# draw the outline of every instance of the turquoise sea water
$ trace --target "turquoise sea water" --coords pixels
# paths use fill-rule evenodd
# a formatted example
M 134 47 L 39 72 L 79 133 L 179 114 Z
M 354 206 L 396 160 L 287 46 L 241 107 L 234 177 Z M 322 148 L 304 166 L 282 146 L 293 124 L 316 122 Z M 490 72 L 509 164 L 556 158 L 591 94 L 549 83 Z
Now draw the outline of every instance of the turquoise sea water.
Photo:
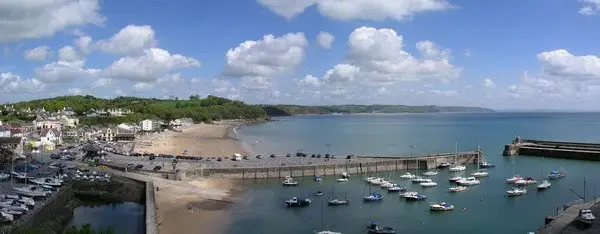
M 246 181 L 248 187 L 247 200 L 234 204 L 232 220 L 228 233 L 311 233 L 325 225 L 325 229 L 346 233 L 365 233 L 368 222 L 375 220 L 382 224 L 395 226 L 399 233 L 525 233 L 536 230 L 543 225 L 544 216 L 553 214 L 558 206 L 578 198 L 569 189 L 582 193 L 584 177 L 587 181 L 587 197 L 592 198 L 600 193 L 600 163 L 596 162 L 521 156 L 514 157 L 515 171 L 521 175 L 539 178 L 551 169 L 563 167 L 569 175 L 561 180 L 552 181 L 552 186 L 548 191 L 538 192 L 534 186 L 527 187 L 528 195 L 516 198 L 507 198 L 504 192 L 512 187 L 505 184 L 505 179 L 513 174 L 512 157 L 502 157 L 503 146 L 515 137 L 568 141 L 600 142 L 600 113 L 454 113 L 445 114 L 356 115 L 283 117 L 272 122 L 248 126 L 237 130 L 248 148 L 255 142 L 254 150 L 262 154 L 292 152 L 301 149 L 309 153 L 326 153 L 330 144 L 329 151 L 339 156 L 351 153 L 367 155 L 410 155 L 409 145 L 414 145 L 413 155 L 428 153 L 453 152 L 457 143 L 459 151 L 473 150 L 480 144 L 488 160 L 496 164 L 496 168 L 487 169 L 490 173 L 489 178 L 482 178 L 480 185 L 471 187 L 467 192 L 454 194 L 448 193 L 450 172 L 444 171 L 432 178 L 439 184 L 433 188 L 424 188 L 398 178 L 404 171 L 381 176 L 396 177 L 395 181 L 405 185 L 428 196 L 425 202 L 407 202 L 396 195 L 385 192 L 383 201 L 376 203 L 362 203 L 361 198 L 368 189 L 360 175 L 352 176 L 349 183 L 337 183 L 333 177 L 328 177 L 320 183 L 313 182 L 311 178 L 296 178 L 302 185 L 292 188 L 283 188 L 279 180 Z M 311 197 L 313 204 L 305 208 L 291 209 L 285 208 L 282 202 L 292 196 L 308 196 L 318 190 L 324 191 L 325 195 L 321 197 Z M 333 189 L 339 199 L 345 196 L 353 202 L 349 207 L 335 207 L 321 206 L 321 200 L 326 201 Z M 443 200 L 456 206 L 456 211 L 441 213 L 431 213 L 427 204 Z M 466 173 L 475 169 L 472 165 Z M 374 191 L 380 187 L 370 187 Z

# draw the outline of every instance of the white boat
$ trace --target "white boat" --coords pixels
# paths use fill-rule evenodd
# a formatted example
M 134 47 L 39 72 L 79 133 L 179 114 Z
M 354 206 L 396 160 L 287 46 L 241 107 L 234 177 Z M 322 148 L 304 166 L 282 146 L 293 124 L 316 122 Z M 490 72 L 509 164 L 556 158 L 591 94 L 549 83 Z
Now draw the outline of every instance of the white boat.
M 447 162 L 443 162 L 439 164 L 438 167 L 439 168 L 446 168 L 450 166 L 451 164 Z
M 420 183 L 421 186 L 425 188 L 429 187 L 433 187 L 437 186 L 437 183 L 432 181 L 428 182 L 426 182 Z
M 453 186 L 455 187 L 450 187 L 449 190 L 451 192 L 459 192 L 466 191 L 467 189 L 467 187 L 463 186 Z
M 434 176 L 438 174 L 438 172 L 436 171 L 428 171 L 422 174 L 425 176 Z
M 346 178 L 339 178 L 338 177 L 337 182 L 348 182 L 348 179 Z
M 317 234 L 343 234 L 340 232 L 326 231 L 321 231 L 319 232 L 315 233 Z
M 506 183 L 508 184 L 512 184 L 519 180 L 523 179 L 522 177 L 518 175 L 514 175 L 513 177 L 509 178 L 506 179 Z
M 418 184 L 422 183 L 427 182 L 432 182 L 432 180 L 427 178 L 417 177 L 410 180 L 412 181 L 410 182 L 415 183 L 420 183 Z
M 8 222 L 12 222 L 14 219 L 13 215 L 5 212 L 0 212 L 0 216 L 1 216 L 3 221 Z
M 560 170 L 553 170 L 549 173 L 548 178 L 551 179 L 558 179 L 566 176 L 568 174 L 564 171 L 565 170 L 561 168 Z
M 430 206 L 430 210 L 433 211 L 450 211 L 454 209 L 454 206 L 450 204 L 448 204 L 444 202 L 438 202 L 440 203 L 432 204 Z
M 27 173 L 22 173 L 14 171 L 11 171 L 11 175 L 15 178 L 21 180 L 26 180 L 27 178 Z
M 457 182 L 462 180 L 466 178 L 465 177 L 459 176 L 453 176 L 455 177 L 450 177 L 449 180 L 451 182 Z
M 287 177 L 283 182 L 283 184 L 282 182 L 283 186 L 297 186 L 298 184 L 298 182 L 294 181 L 291 177 Z
M 8 200 L 16 200 L 21 203 L 26 205 L 27 206 L 31 207 L 35 205 L 35 201 L 31 197 L 27 197 L 14 194 L 16 195 L 0 195 L 0 198 Z
M 13 187 L 16 193 L 21 195 L 33 197 L 45 197 L 51 194 L 51 192 L 41 188 L 37 186 L 29 185 L 31 186 L 19 187 Z
M 300 199 L 296 197 L 292 197 L 291 199 L 285 201 L 286 205 L 289 207 L 307 206 L 311 204 L 311 200 L 307 198 L 305 199 Z
M 344 200 L 336 199 L 332 199 L 334 200 L 329 200 L 328 203 L 329 206 L 333 206 L 346 205 L 350 204 L 350 200 Z
M 406 190 L 406 188 L 405 187 L 401 187 L 396 185 L 397 186 L 387 188 L 387 191 L 390 192 L 401 192 Z
M 13 216 L 17 217 L 17 218 L 25 213 L 24 211 L 13 210 L 6 208 L 0 208 L 0 212 L 2 212 L 13 215 Z
M 523 186 L 535 184 L 538 182 L 536 180 L 530 177 L 529 178 L 523 179 L 521 179 L 515 182 L 515 185 L 519 186 Z
M 9 174 L 4 173 L 0 173 L 0 180 L 5 180 L 9 178 L 10 178 L 11 175 Z
M 551 185 L 552 184 L 548 181 L 544 180 L 541 184 L 537 185 L 537 189 L 539 190 L 543 190 L 548 189 Z
M 5 208 L 12 210 L 22 211 L 24 212 L 29 210 L 29 208 L 23 204 L 20 203 L 14 200 L 9 200 L 1 202 L 0 203 L 0 207 Z
M 449 171 L 455 172 L 462 171 L 466 170 L 466 166 L 462 165 L 457 165 L 452 167 L 451 168 L 450 166 Z
M 349 174 L 347 172 L 343 172 L 341 176 L 343 177 L 341 178 L 349 178 Z
M 373 185 L 379 185 L 384 183 L 388 181 L 383 180 L 385 179 L 379 178 L 375 178 L 369 181 L 369 183 Z
M 581 209 L 580 211 L 579 209 L 579 213 L 578 217 L 579 221 L 585 224 L 589 225 L 594 223 L 595 219 L 594 215 L 593 215 L 591 210 L 587 209 Z
M 479 169 L 477 170 L 472 173 L 471 172 L 471 176 L 478 178 L 479 177 L 484 177 L 488 176 L 488 172 L 485 170 L 483 169 Z
M 527 193 L 526 189 L 520 189 L 515 187 L 515 188 L 512 189 L 507 191 L 506 192 L 508 196 L 516 196 L 525 195 Z
M 41 185 L 56 186 L 61 186 L 61 184 L 58 180 L 51 178 L 42 178 L 44 177 L 40 178 L 30 179 L 29 181 L 35 184 Z
M 364 181 L 369 183 L 371 183 L 369 182 L 373 180 L 377 178 L 375 177 L 367 177 L 363 179 L 365 180 Z
M 396 186 L 398 185 L 390 182 L 387 182 L 382 184 L 379 186 L 383 189 L 385 189 Z
M 417 192 L 411 191 L 407 191 L 398 195 L 405 198 L 408 196 L 413 196 L 418 194 Z
M 416 177 L 417 176 L 410 173 L 406 173 L 400 176 L 401 179 L 412 179 Z
M 469 186 L 481 184 L 479 183 L 481 182 L 474 177 L 468 177 L 466 178 L 462 179 L 464 180 L 457 181 L 457 183 L 463 186 Z

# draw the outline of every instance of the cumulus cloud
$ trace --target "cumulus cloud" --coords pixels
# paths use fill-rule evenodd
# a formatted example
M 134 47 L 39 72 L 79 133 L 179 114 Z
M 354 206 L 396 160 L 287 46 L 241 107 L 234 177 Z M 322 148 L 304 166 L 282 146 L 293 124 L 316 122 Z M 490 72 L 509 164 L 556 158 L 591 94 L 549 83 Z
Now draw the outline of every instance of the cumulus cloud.
M 87 55 L 88 54 L 90 53 L 91 49 L 92 38 L 89 36 L 80 36 L 80 37 L 74 40 L 75 45 L 77 46 L 82 53 Z
M 600 13 L 600 0 L 578 0 L 583 3 L 583 7 L 578 11 L 579 14 L 586 15 L 594 15 L 598 14 L 599 11 Z
M 91 24 L 102 25 L 105 19 L 102 15 L 99 14 L 100 8 L 98 0 L 21 0 L 17 1 L 13 0 L 7 1 L 0 1 L 0 15 L 2 15 L 2 22 L 0 25 L 0 42 L 7 42 L 51 36 L 60 31 L 72 26 Z
M 553 80 L 541 77 L 535 76 L 530 76 L 528 72 L 524 72 L 522 76 L 521 80 L 519 84 L 509 86 L 507 89 L 510 95 L 515 98 L 522 98 L 526 99 L 531 98 L 559 98 L 569 94 L 572 90 L 572 85 L 568 81 L 564 80 Z
M 326 49 L 330 49 L 335 37 L 331 34 L 330 33 L 321 31 L 317 36 L 317 42 L 321 47 Z
M 312 5 L 316 5 L 318 10 L 321 14 L 336 20 L 369 20 L 380 21 L 388 19 L 397 20 L 402 20 L 409 19 L 416 14 L 431 11 L 441 11 L 455 7 L 445 0 L 258 0 L 259 3 L 267 7 L 276 13 L 288 19 L 290 19 L 301 13 L 308 7 Z
M 59 60 L 64 61 L 75 61 L 80 59 L 74 47 L 70 46 L 64 46 L 58 50 Z
M 332 83 L 344 83 L 354 81 L 355 77 L 360 71 L 361 70 L 357 67 L 349 64 L 337 64 L 333 68 L 328 70 L 325 75 L 323 79 L 327 82 Z
M 11 93 L 34 92 L 38 92 L 44 88 L 44 84 L 36 79 L 22 79 L 19 75 L 11 73 L 0 73 L 0 89 L 7 93 Z
M 198 60 L 178 54 L 172 54 L 165 50 L 158 48 L 144 49 L 144 54 L 139 56 L 126 56 L 112 63 L 107 69 L 103 70 L 103 75 L 109 78 L 120 79 L 126 79 L 134 81 L 147 82 L 152 82 L 156 81 L 158 77 L 161 77 L 177 69 L 192 67 L 199 67 L 200 63 Z
M 157 44 L 155 37 L 155 33 L 151 26 L 147 25 L 140 26 L 134 25 L 128 25 L 110 38 L 106 40 L 101 40 L 96 43 L 96 46 L 101 50 L 105 52 L 119 54 L 136 54 L 144 52 L 146 49 L 155 47 Z
M 85 91 L 80 88 L 70 88 L 66 91 L 70 94 L 73 95 L 80 95 L 84 93 L 84 92 Z
M 147 92 L 151 90 L 154 86 L 153 84 L 149 83 L 141 82 L 137 82 L 133 87 L 133 91 L 137 93 Z
M 487 88 L 491 88 L 495 87 L 495 83 L 490 79 L 484 79 L 482 83 L 482 86 Z
M 51 55 L 50 47 L 49 47 L 45 45 L 40 45 L 42 46 L 35 47 L 35 48 L 24 51 L 23 55 L 26 60 L 31 60 L 44 61 L 48 58 L 47 57 Z
M 160 78 L 157 79 L 156 83 L 161 84 L 174 85 L 183 81 L 183 78 L 182 78 L 180 73 L 175 73 L 173 74 L 169 74 Z
M 240 83 L 243 88 L 250 90 L 265 90 L 271 88 L 271 84 L 269 78 L 260 76 L 247 76 L 242 78 Z
M 223 73 L 225 76 L 240 77 L 248 76 L 255 77 L 271 77 L 287 73 L 295 69 L 297 65 L 301 63 L 304 57 L 304 50 L 308 43 L 303 33 L 290 33 L 280 37 L 276 37 L 270 34 L 264 36 L 262 40 L 254 41 L 246 41 L 242 43 L 237 47 L 229 50 L 226 55 L 226 62 Z
M 96 76 L 100 71 L 96 69 L 83 69 L 84 61 L 80 60 L 72 61 L 65 61 L 61 60 L 59 61 L 50 63 L 40 68 L 36 68 L 35 71 L 36 77 L 41 81 L 48 83 L 58 83 L 71 82 L 78 78 L 84 78 Z
M 537 56 L 538 60 L 542 63 L 542 68 L 544 72 L 550 75 L 566 78 L 584 79 L 587 78 L 600 78 L 600 58 L 594 55 L 576 56 L 563 49 L 550 51 L 539 53 Z
M 317 88 L 321 86 L 321 82 L 317 77 L 310 75 L 306 75 L 304 78 L 299 80 L 298 83 L 299 86 L 302 87 Z
M 95 80 L 91 85 L 92 88 L 106 87 L 110 85 L 112 82 L 112 80 L 110 79 L 105 78 L 102 78 Z
M 420 41 L 416 43 L 416 48 L 421 52 L 424 57 L 429 58 L 437 58 L 439 57 L 444 58 L 448 58 L 450 52 L 449 50 L 440 48 L 439 45 L 436 44 L 430 41 Z

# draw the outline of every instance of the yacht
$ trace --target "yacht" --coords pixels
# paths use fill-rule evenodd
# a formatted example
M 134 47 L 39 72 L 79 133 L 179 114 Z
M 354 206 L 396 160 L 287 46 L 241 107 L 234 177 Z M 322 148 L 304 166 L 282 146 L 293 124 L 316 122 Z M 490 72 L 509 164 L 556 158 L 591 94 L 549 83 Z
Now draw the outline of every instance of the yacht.
M 412 179 L 416 177 L 417 176 L 410 173 L 409 174 L 408 172 L 400 176 L 401 179 Z
M 320 175 L 316 175 L 314 178 L 314 182 L 315 181 L 317 182 L 322 181 L 322 177 Z
M 311 200 L 307 198 L 305 199 L 300 199 L 296 197 L 292 197 L 292 198 L 286 201 L 285 202 L 288 207 L 294 207 L 307 206 L 311 204 Z
M 290 177 L 285 177 L 287 178 L 283 181 L 282 185 L 283 183 L 283 186 L 297 186 L 298 184 L 299 183 L 295 181 Z
M 363 201 L 367 202 L 374 201 L 378 201 L 383 199 L 383 195 L 380 194 L 376 192 L 373 192 L 371 193 L 367 196 L 363 197 Z
M 443 162 L 441 163 L 436 167 L 441 168 L 445 168 L 450 167 L 451 164 L 447 162 Z
M 450 166 L 449 171 L 455 172 L 462 171 L 466 170 L 466 166 L 462 165 L 457 165 L 452 167 L 451 168 Z
M 463 186 L 453 186 L 455 187 L 450 187 L 449 190 L 451 192 L 459 192 L 466 191 L 467 189 L 467 187 Z
M 9 178 L 10 178 L 11 175 L 9 174 L 4 173 L 0 173 L 0 180 L 5 180 Z
M 381 178 L 376 178 L 369 181 L 369 183 L 373 185 L 380 185 L 386 182 L 388 182 Z
M 30 179 L 29 181 L 35 184 L 41 185 L 56 186 L 61 186 L 61 184 L 58 180 L 51 178 L 42 178 L 44 177 L 40 178 Z
M 525 195 L 527 193 L 526 189 L 520 189 L 515 187 L 515 188 L 512 189 L 507 191 L 506 192 L 508 196 L 516 196 Z
M 0 207 L 9 209 L 10 210 L 22 211 L 24 212 L 29 210 L 26 205 L 20 203 L 15 200 L 8 200 L 6 201 L 0 202 Z
M 349 174 L 347 172 L 343 172 L 341 176 L 343 177 L 341 178 L 349 178 Z
M 17 194 L 32 197 L 45 197 L 50 195 L 52 193 L 51 192 L 37 186 L 29 185 L 31 186 L 19 187 L 13 187 L 13 188 Z
M 0 195 L 1 200 L 2 199 L 11 200 L 16 200 L 21 203 L 24 204 L 29 207 L 33 207 L 35 205 L 35 201 L 31 197 L 27 197 L 14 194 L 16 195 Z
M 430 206 L 430 210 L 433 211 L 450 211 L 454 209 L 454 206 L 450 204 L 448 204 L 444 202 L 438 202 L 440 203 L 432 204 Z
M 426 198 L 426 196 L 421 194 L 419 194 L 416 192 L 411 192 L 409 193 L 405 193 L 404 198 L 407 200 L 425 200 Z
M 529 178 L 517 180 L 515 183 L 515 185 L 519 186 L 523 186 L 530 185 L 538 183 L 537 182 L 534 178 L 528 177 Z
M 419 184 L 424 188 L 433 187 L 437 186 L 437 183 L 432 181 L 428 182 L 424 182 Z
M 367 228 L 369 234 L 392 234 L 396 233 L 394 228 L 392 227 L 381 227 L 376 224 L 377 223 L 372 222 Z
M 540 190 L 544 190 L 550 188 L 551 184 L 549 181 L 544 180 L 541 184 L 537 185 L 537 189 Z
M 368 183 L 369 183 L 373 180 L 377 178 L 375 177 L 368 177 L 364 178 L 364 181 Z
M 553 170 L 549 173 L 548 178 L 551 179 L 558 179 L 566 176 L 567 175 L 565 171 L 561 169 L 560 171 L 558 170 Z
M 428 171 L 423 174 L 425 176 L 434 176 L 438 174 L 438 172 L 436 171 Z
M 327 231 L 321 231 L 316 233 L 317 234 L 343 234 L 339 232 Z
M 410 182 L 415 183 L 420 183 L 418 184 L 422 183 L 427 182 L 432 182 L 432 180 L 427 178 L 417 177 L 410 180 L 412 181 Z
M 387 189 L 388 192 L 401 192 L 406 191 L 406 188 L 404 187 L 399 187 L 397 184 L 396 186 L 388 188 Z
M 449 178 L 449 181 L 452 182 L 457 182 L 465 179 L 465 177 L 460 176 L 457 176 Z
M 315 196 L 322 196 L 323 194 L 323 192 L 321 191 L 317 191 L 315 194 Z
M 594 223 L 595 219 L 594 215 L 593 215 L 591 210 L 587 209 L 580 209 L 579 212 L 578 217 L 579 221 L 587 225 L 590 225 Z
M 26 212 L 16 210 L 12 210 L 7 208 L 0 208 L 0 212 L 2 212 L 12 215 L 17 218 L 24 214 Z
M 329 200 L 328 203 L 329 206 L 335 206 L 344 205 L 348 205 L 350 204 L 350 200 L 346 200 L 332 199 L 334 200 Z
M 468 186 L 481 184 L 479 183 L 481 182 L 474 177 L 468 177 L 466 178 L 462 179 L 464 180 L 457 181 L 457 183 L 463 186 Z
M 382 184 L 379 186 L 383 189 L 391 188 L 392 187 L 398 186 L 399 185 L 389 182 Z
M 512 184 L 519 180 L 523 179 L 524 178 L 518 175 L 514 175 L 513 177 L 509 178 L 506 179 L 506 183 L 508 184 Z
M 477 170 L 472 173 L 471 172 L 471 176 L 478 178 L 479 177 L 484 177 L 488 176 L 488 172 L 485 170 L 483 169 L 479 169 Z
M 339 178 L 338 177 L 337 182 L 348 182 L 348 179 L 346 178 Z
M 484 161 L 480 163 L 480 167 L 483 168 L 491 168 L 495 167 L 495 164 L 490 163 L 486 161 Z

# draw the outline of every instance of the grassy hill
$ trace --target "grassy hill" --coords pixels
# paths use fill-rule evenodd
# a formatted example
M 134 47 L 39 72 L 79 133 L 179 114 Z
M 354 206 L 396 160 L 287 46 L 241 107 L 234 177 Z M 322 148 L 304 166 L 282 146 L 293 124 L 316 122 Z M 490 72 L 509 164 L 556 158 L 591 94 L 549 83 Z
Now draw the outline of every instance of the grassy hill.
M 367 113 L 427 113 L 450 112 L 494 112 L 493 110 L 484 108 L 476 107 L 446 106 L 417 106 L 395 105 L 343 105 L 321 106 L 282 105 L 260 105 L 269 116 L 282 116 L 305 115 L 315 114 L 319 115 L 324 114 L 340 113 L 344 114 Z

